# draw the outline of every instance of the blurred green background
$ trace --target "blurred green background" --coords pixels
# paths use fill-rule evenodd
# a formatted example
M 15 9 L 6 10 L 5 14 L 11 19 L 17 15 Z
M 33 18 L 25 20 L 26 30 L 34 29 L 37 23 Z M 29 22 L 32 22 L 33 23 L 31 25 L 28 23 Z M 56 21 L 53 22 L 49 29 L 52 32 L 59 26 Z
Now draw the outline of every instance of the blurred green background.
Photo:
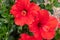
M 14 24 L 14 20 L 12 19 L 14 19 L 12 15 L 10 14 L 10 10 L 15 1 L 16 0 L 0 0 L 0 40 L 18 40 L 19 36 L 20 33 L 25 32 L 29 33 L 28 30 L 27 26 L 25 24 L 25 27 L 20 27 Z M 46 9 L 51 12 L 52 16 L 54 13 L 53 6 L 57 7 L 56 8 L 60 7 L 60 2 L 57 1 L 59 0 L 49 0 L 50 3 L 45 4 L 45 0 L 31 0 L 31 2 L 34 2 L 39 4 L 39 5 L 42 9 Z M 60 29 L 59 29 L 55 32 L 57 32 L 55 38 L 51 40 L 60 40 Z

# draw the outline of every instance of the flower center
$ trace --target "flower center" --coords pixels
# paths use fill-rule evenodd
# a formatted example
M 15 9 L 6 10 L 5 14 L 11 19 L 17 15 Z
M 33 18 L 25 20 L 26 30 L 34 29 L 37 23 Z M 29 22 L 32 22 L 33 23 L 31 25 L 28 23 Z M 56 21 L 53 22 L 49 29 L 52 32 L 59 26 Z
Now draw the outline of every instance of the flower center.
M 27 12 L 26 10 L 23 10 L 21 14 L 24 16 L 26 16 Z
M 40 22 L 36 25 L 39 27 L 41 27 L 41 23 Z

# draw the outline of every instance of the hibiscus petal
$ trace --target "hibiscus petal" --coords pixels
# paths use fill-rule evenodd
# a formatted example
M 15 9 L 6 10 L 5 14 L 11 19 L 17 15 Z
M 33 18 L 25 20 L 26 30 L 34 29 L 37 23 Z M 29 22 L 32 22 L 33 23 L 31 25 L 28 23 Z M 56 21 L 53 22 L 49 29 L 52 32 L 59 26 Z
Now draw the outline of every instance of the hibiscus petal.
M 32 2 L 31 4 L 30 2 L 30 8 L 32 8 L 28 10 L 31 11 L 29 10 L 35 11 L 33 10 L 37 11 L 40 10 L 40 7 L 36 4 Z
M 52 16 L 51 15 L 48 21 L 43 27 L 44 30 L 49 31 L 55 30 L 58 24 L 58 22 L 56 18 Z
M 40 10 L 40 8 L 37 4 L 33 3 L 31 3 L 29 7 L 29 10 L 28 10 L 33 16 L 37 16 L 35 15 L 39 16 L 37 15 L 39 10 Z
M 42 35 L 43 39 L 53 39 L 55 35 L 55 31 L 54 30 L 50 31 L 45 31 L 41 29 L 40 31 L 41 33 L 41 37 Z
M 29 30 L 33 33 L 34 37 L 38 40 L 42 40 L 42 38 L 40 34 L 39 29 L 37 26 L 36 21 L 34 24 L 33 22 L 30 26 L 29 24 Z
M 46 10 L 43 9 L 39 11 L 39 17 L 41 24 L 46 24 L 49 18 L 49 12 Z
M 25 23 L 29 25 L 33 23 L 34 21 L 34 19 L 32 15 L 28 15 L 28 17 L 26 17 L 25 21 L 26 19 Z
M 15 18 L 14 21 L 16 25 L 18 25 L 23 26 L 25 23 L 25 19 L 21 18 Z
M 29 35 L 27 34 L 23 34 L 19 35 L 22 37 L 18 40 L 30 40 L 31 39 Z
M 26 8 L 29 7 L 30 1 L 31 0 L 16 0 L 16 4 L 17 3 Z
M 60 23 L 59 21 L 58 28 L 60 28 Z
M 34 20 L 32 16 L 28 15 L 29 16 L 23 16 L 17 17 L 16 16 L 14 20 L 16 25 L 18 25 L 22 26 L 26 24 L 28 25 L 33 24 L 31 23 L 35 21 Z
M 18 10 L 18 7 L 16 3 L 15 5 L 13 5 L 10 11 L 11 14 L 15 17 L 21 16 L 20 15 L 20 10 L 22 10 L 21 6 Z
M 28 34 L 24 33 L 19 36 L 22 37 L 18 39 L 21 40 L 37 40 L 33 37 L 35 36 L 29 36 Z

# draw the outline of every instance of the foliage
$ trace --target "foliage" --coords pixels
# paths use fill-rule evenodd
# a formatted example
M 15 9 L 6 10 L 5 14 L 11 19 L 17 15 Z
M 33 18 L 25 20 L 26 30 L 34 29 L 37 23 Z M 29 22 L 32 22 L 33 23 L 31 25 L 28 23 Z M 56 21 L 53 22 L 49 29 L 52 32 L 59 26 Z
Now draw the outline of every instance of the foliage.
M 24 31 L 27 31 L 27 33 L 29 33 L 31 35 L 32 35 L 31 32 L 28 31 L 28 29 L 26 28 L 27 26 L 23 28 L 23 27 L 20 27 L 14 24 L 14 20 L 13 20 L 14 19 L 13 16 L 10 14 L 10 8 L 11 8 L 11 6 L 14 4 L 15 0 L 0 0 L 0 40 L 17 40 L 19 36 L 20 33 L 24 32 Z M 41 6 L 41 8 L 49 10 L 53 14 L 53 9 L 52 9 L 52 6 L 55 6 L 55 7 L 60 7 L 60 3 L 57 0 L 50 0 L 50 4 L 48 4 L 46 5 L 44 4 L 45 3 L 44 0 L 32 0 L 33 2 L 35 2 L 35 3 L 39 3 L 39 6 Z M 58 38 L 60 38 L 58 35 L 60 35 L 60 34 L 58 34 L 58 32 L 57 33 L 55 38 L 57 40 Z M 51 4 L 53 4 L 51 5 Z M 59 30 L 58 31 L 59 31 Z

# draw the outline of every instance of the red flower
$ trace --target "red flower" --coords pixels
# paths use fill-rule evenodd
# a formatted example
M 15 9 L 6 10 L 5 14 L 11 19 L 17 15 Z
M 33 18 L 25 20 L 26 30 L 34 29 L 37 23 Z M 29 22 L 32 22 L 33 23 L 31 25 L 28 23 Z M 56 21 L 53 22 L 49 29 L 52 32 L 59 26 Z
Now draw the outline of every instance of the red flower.
M 30 36 L 27 34 L 24 33 L 19 36 L 22 37 L 18 39 L 20 40 L 37 40 L 33 37 L 35 36 Z
M 29 29 L 33 34 L 36 39 L 41 40 L 43 40 L 40 38 L 42 38 L 40 34 L 39 30 L 37 26 L 38 26 L 37 23 L 39 23 L 35 21 L 35 22 L 30 25 L 29 24 Z
M 34 37 L 38 38 L 39 36 L 43 38 L 44 39 L 52 39 L 55 35 L 55 30 L 58 23 L 57 19 L 55 17 L 51 16 L 48 15 L 48 11 L 46 10 L 40 10 L 41 12 L 40 11 L 41 18 L 39 15 L 39 20 L 34 22 L 30 25 L 29 26 L 30 31 L 33 32 L 34 36 Z M 44 17 L 44 15 L 45 15 L 45 16 Z
M 33 3 L 30 3 L 30 0 L 17 0 L 17 2 L 13 5 L 11 11 L 10 9 L 10 13 L 16 18 L 14 20 L 16 25 L 20 25 L 21 26 L 25 24 L 29 24 L 28 25 L 32 23 L 33 21 L 34 23 L 34 19 L 38 14 L 38 10 L 39 12 L 40 8 L 37 4 Z
M 55 32 L 57 31 L 54 30 L 50 31 L 46 31 L 42 29 L 40 29 L 41 34 L 42 38 L 47 39 L 53 39 L 55 36 Z
M 49 15 L 49 12 L 47 10 L 41 9 L 40 8 L 37 4 L 33 3 L 30 3 L 30 0 L 16 0 L 16 3 L 13 5 L 11 10 L 10 11 L 10 12 L 14 17 L 15 24 L 18 25 L 23 26 L 24 24 L 28 24 L 29 25 L 29 29 L 32 33 L 33 31 L 33 36 L 29 36 L 28 34 L 21 34 L 21 38 L 18 40 L 42 40 L 42 38 L 45 39 L 49 40 L 53 38 L 54 38 L 55 34 L 55 30 L 58 23 L 57 19 L 54 17 Z
M 49 12 L 46 10 L 43 9 L 39 11 L 39 19 L 41 24 L 46 24 L 47 20 L 48 22 L 49 16 Z
M 45 27 L 46 31 L 48 30 L 52 30 L 51 31 L 56 29 L 57 25 L 58 27 L 58 22 L 56 18 L 52 16 L 51 15 L 48 21 L 48 22 L 44 25 L 43 30 Z
M 60 28 L 60 22 L 58 25 L 58 28 Z

